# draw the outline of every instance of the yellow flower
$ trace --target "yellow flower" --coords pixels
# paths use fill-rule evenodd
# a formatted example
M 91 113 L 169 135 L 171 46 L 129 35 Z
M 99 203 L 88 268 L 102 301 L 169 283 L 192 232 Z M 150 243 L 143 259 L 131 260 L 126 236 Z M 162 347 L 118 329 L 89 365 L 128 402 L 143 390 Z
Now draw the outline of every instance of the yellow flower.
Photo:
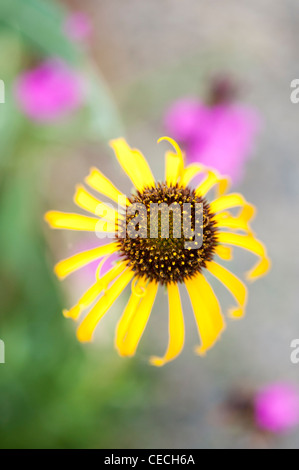
M 100 277 L 100 262 L 95 282 L 69 311 L 64 311 L 65 316 L 76 319 L 94 303 L 78 327 L 77 336 L 80 341 L 90 341 L 97 325 L 127 285 L 131 282 L 131 295 L 117 326 L 115 337 L 115 346 L 121 356 L 130 356 L 134 355 L 147 323 L 160 285 L 167 286 L 169 309 L 169 343 L 164 357 L 150 357 L 151 364 L 160 366 L 173 359 L 181 352 L 184 342 L 184 321 L 178 284 L 185 284 L 191 301 L 200 339 L 200 345 L 196 347 L 196 352 L 201 355 L 211 348 L 224 330 L 225 323 L 218 300 L 204 274 L 207 270 L 230 291 L 236 303 L 229 313 L 232 318 L 243 317 L 247 299 L 247 289 L 241 280 L 215 261 L 215 257 L 225 260 L 231 259 L 233 246 L 240 247 L 253 253 L 259 257 L 257 264 L 247 274 L 247 280 L 254 280 L 267 272 L 271 265 L 264 247 L 255 237 L 249 225 L 256 210 L 238 193 L 227 193 L 230 181 L 209 168 L 195 163 L 185 167 L 182 152 L 174 140 L 164 136 L 160 141 L 168 140 L 176 150 L 166 152 L 165 183 L 156 183 L 146 160 L 138 150 L 130 148 L 123 138 L 109 142 L 120 164 L 137 190 L 127 199 L 97 168 L 92 168 L 85 181 L 88 186 L 118 204 L 118 209 L 101 202 L 80 185 L 76 189 L 74 203 L 97 217 L 92 217 L 71 213 L 52 211 L 46 212 L 45 219 L 52 228 L 98 232 L 102 230 L 115 239 L 111 242 L 60 261 L 55 267 L 55 272 L 60 280 L 94 260 L 103 260 L 117 251 L 121 259 L 104 275 Z M 193 218 L 193 233 L 202 238 L 198 248 L 187 248 L 186 241 L 191 239 L 184 235 L 174 237 L 175 224 L 174 216 L 168 220 L 172 230 L 168 238 L 161 235 L 161 218 L 157 217 L 158 235 L 150 237 L 148 224 L 151 216 L 145 215 L 135 230 L 145 223 L 145 235 L 134 238 L 125 235 L 135 215 L 129 209 L 136 203 L 142 203 L 148 215 L 154 203 L 159 204 L 165 202 L 169 207 L 173 202 L 184 208 L 184 204 L 189 203 L 194 211 L 196 202 L 202 209 L 201 232 L 197 234 Z M 202 182 L 194 190 L 190 185 L 191 179 L 202 174 Z M 208 203 L 204 196 L 211 190 L 216 190 L 216 198 Z M 239 207 L 237 215 L 230 211 Z M 183 221 L 184 209 L 180 216 Z

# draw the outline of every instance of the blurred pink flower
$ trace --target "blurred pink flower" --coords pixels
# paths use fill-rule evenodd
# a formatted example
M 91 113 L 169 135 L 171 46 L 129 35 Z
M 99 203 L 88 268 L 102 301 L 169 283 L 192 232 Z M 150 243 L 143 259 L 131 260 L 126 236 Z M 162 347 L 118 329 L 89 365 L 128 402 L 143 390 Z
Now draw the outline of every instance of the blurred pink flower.
M 233 182 L 238 182 L 243 176 L 244 165 L 249 156 L 250 151 L 259 126 L 259 118 L 254 111 L 246 107 L 228 102 L 222 102 L 211 105 L 205 105 L 195 98 L 177 100 L 166 112 L 164 122 L 167 133 L 181 143 L 186 153 L 186 158 L 191 162 L 199 162 L 216 169 L 222 174 L 230 176 Z
M 41 123 L 54 121 L 70 113 L 78 108 L 81 104 L 83 100 L 82 85 L 80 78 L 67 64 L 57 59 L 48 59 L 35 68 L 25 72 L 17 78 L 15 85 L 15 98 L 20 108 L 27 116 L 33 120 Z
M 254 411 L 256 424 L 262 429 L 275 433 L 281 433 L 290 429 L 299 424 L 299 394 L 297 389 L 293 385 L 285 383 L 278 383 L 265 387 L 256 393 L 254 401 Z
M 72 40 L 77 41 L 83 41 L 87 39 L 91 35 L 92 29 L 92 24 L 89 16 L 85 13 L 80 11 L 75 11 L 77 12 L 70 13 L 66 19 L 64 26 L 64 31 L 67 36 Z

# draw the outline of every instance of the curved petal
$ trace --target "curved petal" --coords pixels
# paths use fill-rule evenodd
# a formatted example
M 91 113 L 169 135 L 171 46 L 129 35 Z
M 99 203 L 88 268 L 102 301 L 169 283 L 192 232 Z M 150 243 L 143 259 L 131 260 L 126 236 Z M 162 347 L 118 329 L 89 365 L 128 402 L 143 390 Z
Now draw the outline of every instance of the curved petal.
M 136 188 L 141 191 L 146 187 L 151 187 L 155 186 L 155 182 L 152 173 L 148 164 L 146 160 L 142 154 L 136 149 L 131 149 L 127 143 L 122 137 L 118 139 L 112 140 L 109 143 L 113 149 L 118 160 L 120 164 L 123 169 L 127 174 Z
M 89 193 L 82 185 L 76 185 L 76 191 L 74 197 L 74 201 L 76 205 L 85 210 L 99 217 L 101 217 L 114 223 L 119 218 L 123 218 L 113 207 L 102 202 Z
M 166 184 L 169 186 L 175 186 L 178 182 L 181 177 L 183 173 L 184 167 L 184 160 L 182 152 L 178 144 L 171 138 L 165 136 L 158 139 L 158 143 L 165 140 L 171 143 L 174 148 L 176 152 L 171 151 L 167 151 L 165 157 L 165 174 Z
M 252 252 L 262 259 L 255 265 L 253 269 L 246 273 L 247 280 L 252 281 L 261 276 L 265 274 L 269 270 L 271 266 L 271 262 L 267 256 L 266 250 L 264 246 L 260 241 L 249 235 L 242 235 L 226 232 L 221 232 L 217 234 L 218 242 L 225 244 L 234 245 L 240 247 L 244 249 Z
M 230 309 L 230 316 L 235 318 L 239 318 L 244 315 L 244 311 L 247 301 L 247 290 L 246 286 L 242 283 L 240 279 L 233 274 L 222 266 L 213 261 L 207 263 L 207 267 L 208 271 L 220 281 L 231 293 L 236 300 L 238 304 L 238 308 Z
M 115 279 L 124 271 L 126 267 L 126 263 L 121 262 L 114 266 L 100 279 L 96 281 L 81 297 L 75 306 L 74 306 L 69 310 L 64 309 L 63 313 L 65 317 L 69 317 L 75 320 L 79 317 L 81 313 L 89 307 L 97 298 L 101 293 L 101 292 L 106 290 L 111 282 Z
M 208 170 L 208 173 L 205 179 L 200 183 L 196 189 L 196 194 L 199 196 L 205 196 L 216 184 L 217 186 L 217 195 L 221 195 L 225 193 L 228 189 L 230 185 L 230 181 L 228 177 L 224 177 L 211 170 Z
M 219 228 L 230 228 L 232 229 L 245 231 L 248 235 L 249 234 L 253 235 L 253 231 L 251 229 L 247 219 L 241 216 L 234 217 L 224 212 L 222 212 L 217 214 L 212 218 L 216 222 L 216 226 Z
M 121 205 L 121 201 L 126 200 L 126 205 L 130 204 L 128 200 L 113 184 L 110 180 L 106 177 L 96 168 L 92 167 L 89 174 L 85 179 L 85 181 L 90 187 L 94 189 L 101 194 L 106 196 L 117 203 Z
M 181 180 L 181 186 L 186 187 L 194 177 L 201 173 L 206 173 L 208 172 L 208 168 L 203 165 L 197 163 L 193 163 L 193 164 L 188 165 L 184 170 Z
M 146 286 L 147 282 L 145 278 L 139 279 L 138 280 L 135 287 L 133 287 L 134 281 L 132 283 L 132 291 L 127 305 L 117 325 L 115 337 L 115 346 L 118 351 L 120 355 L 123 355 L 124 340 L 128 330 L 130 323 L 136 312 L 140 302 L 142 298 L 146 293 Z
M 218 255 L 221 259 L 226 260 L 231 260 L 232 258 L 232 248 L 222 245 L 217 245 L 214 251 L 216 255 Z
M 117 298 L 134 276 L 134 272 L 129 269 L 126 269 L 105 292 L 103 295 L 83 320 L 79 327 L 77 331 L 77 338 L 82 342 L 90 341 L 97 325 L 101 319 L 109 309 Z
M 146 288 L 146 292 L 143 298 L 142 298 L 128 327 L 127 334 L 123 342 L 120 352 L 121 355 L 126 356 L 130 356 L 134 355 L 147 323 L 152 309 L 157 292 L 158 288 L 158 284 L 155 282 L 150 282 Z
M 168 151 L 167 153 L 166 151 L 165 162 L 165 166 L 166 184 L 169 186 L 175 186 L 179 179 L 182 173 L 183 165 L 183 160 L 181 156 L 174 153 L 170 151 Z
M 221 312 L 220 306 L 216 297 L 210 285 L 202 274 L 198 274 L 197 276 L 185 281 L 185 284 L 190 298 L 194 313 L 200 338 L 201 338 L 201 346 L 196 348 L 196 352 L 201 355 L 204 355 L 206 351 L 212 347 L 224 329 L 225 325 Z
M 158 357 L 154 356 L 150 358 L 150 364 L 157 366 L 163 366 L 167 362 L 172 360 L 179 355 L 184 345 L 184 319 L 181 304 L 179 289 L 177 284 L 172 283 L 167 286 L 168 293 L 169 311 L 169 341 L 167 350 L 164 357 Z
M 227 195 L 223 195 L 210 203 L 210 209 L 212 213 L 216 213 L 228 209 L 236 207 L 241 207 L 241 210 L 237 217 L 242 217 L 244 220 L 249 221 L 254 217 L 255 213 L 255 207 L 247 202 L 241 194 L 236 193 L 232 193 Z
M 54 271 L 58 278 L 62 279 L 77 270 L 89 263 L 98 259 L 106 255 L 114 253 L 118 250 L 118 246 L 117 242 L 113 242 L 115 243 L 111 243 L 78 253 L 57 263 L 54 268 Z

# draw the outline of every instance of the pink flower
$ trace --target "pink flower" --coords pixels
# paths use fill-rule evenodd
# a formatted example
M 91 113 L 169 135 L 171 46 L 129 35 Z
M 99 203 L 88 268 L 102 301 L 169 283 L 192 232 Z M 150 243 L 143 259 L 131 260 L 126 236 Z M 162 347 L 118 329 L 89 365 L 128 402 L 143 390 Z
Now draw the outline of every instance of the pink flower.
M 201 109 L 199 107 L 199 102 L 195 99 L 187 98 L 179 100 L 172 105 L 168 110 L 165 116 L 165 126 L 168 133 L 178 140 L 182 142 L 188 142 L 193 140 L 196 135 L 198 131 L 198 123 L 200 120 Z
M 28 71 L 19 76 L 15 84 L 15 97 L 18 105 L 23 112 L 31 119 L 40 123 L 46 123 L 57 120 L 77 109 L 82 104 L 83 96 L 82 83 L 77 74 L 65 63 L 57 59 L 49 59 L 39 65 L 35 68 Z
M 224 102 L 208 106 L 195 99 L 190 98 L 177 101 L 170 107 L 165 116 L 165 127 L 168 135 L 180 141 L 184 148 L 187 160 L 191 162 L 199 162 L 214 168 L 223 174 L 230 176 L 233 182 L 238 182 L 242 177 L 245 163 L 248 158 L 253 142 L 259 126 L 259 119 L 254 111 L 246 107 L 228 102 Z
M 78 11 L 70 14 L 67 18 L 64 25 L 64 31 L 67 36 L 72 40 L 77 41 L 83 41 L 87 39 L 91 35 L 92 29 L 92 25 L 89 16 L 82 12 Z
M 270 385 L 257 392 L 254 402 L 255 421 L 260 428 L 275 433 L 282 433 L 299 424 L 299 397 L 298 390 L 290 384 L 284 383 L 278 383 L 276 384 Z

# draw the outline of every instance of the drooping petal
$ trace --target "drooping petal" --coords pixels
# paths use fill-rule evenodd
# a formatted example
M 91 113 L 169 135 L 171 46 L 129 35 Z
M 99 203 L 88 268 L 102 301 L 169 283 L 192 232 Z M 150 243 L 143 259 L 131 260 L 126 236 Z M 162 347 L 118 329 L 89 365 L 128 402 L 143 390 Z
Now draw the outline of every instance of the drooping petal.
M 63 315 L 68 318 L 71 318 L 75 320 L 79 317 L 82 311 L 90 306 L 95 299 L 99 296 L 102 290 L 102 287 L 99 281 L 96 281 L 83 295 L 79 300 L 78 303 L 68 310 L 66 309 L 63 310 Z
M 203 165 L 197 163 L 193 163 L 193 164 L 188 165 L 184 170 L 181 180 L 181 186 L 186 187 L 194 177 L 202 173 L 207 173 L 208 169 Z
M 142 279 L 138 279 L 136 285 L 132 281 L 132 291 L 127 305 L 117 325 L 115 336 L 115 346 L 118 351 L 120 355 L 123 355 L 124 340 L 128 330 L 128 328 L 132 319 L 136 313 L 139 304 L 141 300 L 146 294 L 146 286 L 147 282 L 145 278 L 140 278 Z
M 210 203 L 210 208 L 212 213 L 216 213 L 219 212 L 236 207 L 241 207 L 241 210 L 237 217 L 242 217 L 244 220 L 249 221 L 254 217 L 255 213 L 255 209 L 253 205 L 248 203 L 241 194 L 236 193 L 232 193 L 227 195 L 223 195 Z
M 216 255 L 218 255 L 221 259 L 226 260 L 231 260 L 232 258 L 232 248 L 222 245 L 217 245 L 214 251 Z
M 101 217 L 114 223 L 118 220 L 117 219 L 122 217 L 113 207 L 102 202 L 89 193 L 82 185 L 77 185 L 76 190 L 74 197 L 74 202 L 81 208 L 99 217 Z
M 198 274 L 197 276 L 187 280 L 185 283 L 192 305 L 201 342 L 200 346 L 196 348 L 196 352 L 201 355 L 204 355 L 206 351 L 212 347 L 221 334 L 225 327 L 223 316 L 222 317 L 220 306 L 211 286 L 202 274 Z
M 110 243 L 105 245 L 101 246 L 82 252 L 76 254 L 72 256 L 57 263 L 54 268 L 55 273 L 58 278 L 62 279 L 70 274 L 75 271 L 95 260 L 100 258 L 106 255 L 111 254 L 117 251 L 118 247 L 118 243 Z
M 98 169 L 94 167 L 90 169 L 90 174 L 85 178 L 85 182 L 92 188 L 99 192 L 101 194 L 106 196 L 117 203 L 124 206 L 130 204 L 123 194 L 114 186 L 110 180 L 101 173 Z M 122 205 L 121 201 L 124 201 Z
M 253 237 L 249 235 L 243 235 L 225 232 L 221 232 L 217 234 L 218 242 L 225 244 L 238 246 L 244 249 L 252 252 L 262 259 L 253 267 L 253 269 L 246 273 L 247 280 L 252 281 L 265 274 L 269 270 L 271 266 L 271 262 L 267 256 L 266 250 L 264 246 L 260 241 Z
M 208 173 L 205 179 L 200 183 L 196 189 L 196 195 L 200 196 L 204 196 L 208 193 L 210 189 L 217 185 L 217 195 L 221 196 L 222 195 L 227 191 L 230 185 L 230 181 L 228 177 L 224 177 L 220 175 L 214 171 L 208 169 Z
M 130 269 L 126 269 L 105 292 L 103 295 L 83 320 L 79 327 L 77 331 L 77 338 L 82 342 L 90 341 L 97 325 L 101 319 L 109 309 L 134 276 L 134 272 Z
M 246 286 L 242 283 L 240 279 L 233 274 L 222 266 L 213 261 L 207 263 L 207 268 L 210 273 L 214 276 L 229 290 L 236 300 L 238 304 L 238 308 L 234 308 L 230 309 L 230 316 L 235 318 L 239 318 L 243 316 L 247 300 L 247 290 Z
M 256 264 L 253 269 L 247 272 L 246 275 L 246 279 L 249 281 L 253 281 L 260 277 L 264 276 L 271 268 L 271 263 L 270 259 L 266 256 L 261 259 L 261 261 Z
M 142 154 L 136 149 L 131 149 L 127 143 L 123 138 L 113 140 L 109 142 L 110 145 L 113 149 L 118 160 L 121 166 L 127 174 L 136 188 L 141 191 L 146 187 L 153 187 L 155 183 L 152 173 L 148 164 L 146 160 Z
M 79 317 L 79 315 L 93 303 L 101 293 L 101 292 L 106 290 L 111 282 L 115 279 L 125 270 L 126 266 L 126 262 L 121 262 L 111 268 L 102 278 L 97 280 L 81 297 L 75 306 L 74 306 L 69 310 L 64 309 L 63 313 L 65 317 L 69 317 L 75 320 Z
M 119 351 L 121 355 L 126 356 L 132 356 L 134 355 L 147 323 L 152 309 L 157 292 L 158 288 L 158 284 L 155 282 L 151 282 L 147 285 L 145 294 L 142 298 L 128 326 L 128 329 L 120 350 Z
M 168 293 L 169 309 L 169 340 L 168 347 L 166 353 L 164 357 L 156 357 L 154 356 L 150 358 L 150 364 L 157 366 L 163 366 L 167 362 L 172 360 L 179 355 L 183 348 L 184 342 L 184 321 L 179 290 L 177 284 L 172 283 L 167 286 Z

